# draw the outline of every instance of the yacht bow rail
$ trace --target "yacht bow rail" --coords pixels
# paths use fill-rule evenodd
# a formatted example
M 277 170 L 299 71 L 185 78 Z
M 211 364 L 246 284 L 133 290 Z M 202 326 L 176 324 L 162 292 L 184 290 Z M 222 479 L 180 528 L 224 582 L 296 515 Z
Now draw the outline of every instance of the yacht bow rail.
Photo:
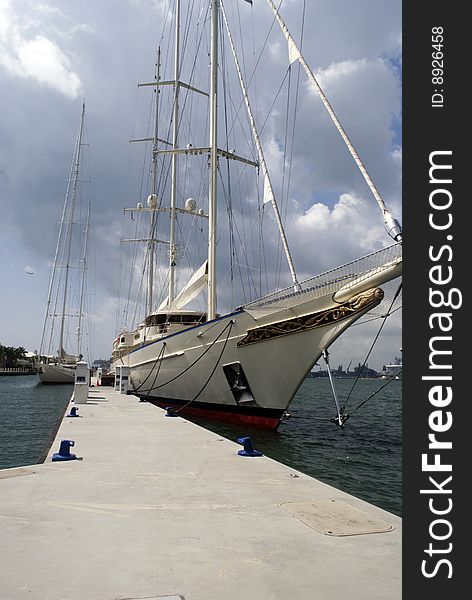
M 401 273 L 402 251 L 402 243 L 396 243 L 387 247 L 326 272 L 300 283 L 300 291 L 294 291 L 292 286 L 281 290 L 245 305 L 242 308 L 256 319 L 278 311 L 295 307 L 307 302 L 328 296 L 341 303 L 350 297 L 361 291 L 398 277 Z

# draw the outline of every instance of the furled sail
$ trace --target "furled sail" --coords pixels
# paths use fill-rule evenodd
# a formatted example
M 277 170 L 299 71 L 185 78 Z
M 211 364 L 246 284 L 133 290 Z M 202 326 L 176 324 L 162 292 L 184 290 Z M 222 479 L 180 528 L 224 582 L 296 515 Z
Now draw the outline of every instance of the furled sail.
M 178 310 L 184 307 L 192 300 L 199 295 L 201 291 L 206 288 L 208 280 L 208 261 L 205 261 L 201 267 L 197 270 L 187 283 L 177 295 L 169 307 L 168 304 L 168 297 L 163 301 L 159 307 L 158 311 L 167 310 L 171 311 L 174 310 Z

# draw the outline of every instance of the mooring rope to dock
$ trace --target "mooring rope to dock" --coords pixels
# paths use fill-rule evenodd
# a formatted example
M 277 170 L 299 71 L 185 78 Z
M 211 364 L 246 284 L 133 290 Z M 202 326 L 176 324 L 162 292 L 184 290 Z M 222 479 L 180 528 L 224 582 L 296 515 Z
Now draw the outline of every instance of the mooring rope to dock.
M 212 378 L 220 362 L 226 347 L 231 331 L 231 329 L 235 321 L 231 320 L 228 325 L 229 327 L 228 333 L 224 342 L 223 347 L 218 358 L 216 363 L 208 378 L 203 386 L 194 398 L 193 398 L 185 404 L 177 409 L 172 411 L 173 414 L 177 414 L 196 400 L 200 396 L 207 386 Z
M 225 347 L 228 340 L 231 329 L 235 321 L 231 319 L 209 346 L 205 349 L 199 357 L 198 357 L 180 373 L 174 377 L 165 382 L 158 385 L 153 385 L 156 383 L 154 382 L 152 387 L 149 388 L 148 393 L 155 390 L 165 386 L 174 381 L 182 376 L 203 358 L 205 355 L 216 343 L 227 329 L 229 328 L 230 330 L 227 337 L 225 341 Z
M 164 341 L 161 349 L 150 371 L 144 380 L 138 387 L 134 389 L 135 392 L 139 391 L 146 382 L 149 379 L 157 364 L 159 361 L 159 366 L 157 370 L 157 372 L 152 384 L 153 386 L 155 382 L 159 373 L 166 345 L 166 342 Z M 149 395 L 149 391 L 148 394 L 146 395 Z

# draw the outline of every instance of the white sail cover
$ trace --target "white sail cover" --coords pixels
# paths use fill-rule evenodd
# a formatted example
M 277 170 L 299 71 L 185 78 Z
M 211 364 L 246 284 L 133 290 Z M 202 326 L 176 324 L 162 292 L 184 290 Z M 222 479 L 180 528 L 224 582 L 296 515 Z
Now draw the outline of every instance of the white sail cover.
M 264 177 L 264 187 L 263 200 L 263 204 L 266 204 L 268 202 L 274 202 L 274 195 L 273 193 L 271 183 L 268 175 L 267 173 Z
M 291 37 L 290 36 L 287 40 L 288 46 L 289 60 L 289 64 L 293 63 L 301 58 L 301 54 L 297 46 Z
M 158 309 L 159 311 L 166 310 L 172 311 L 173 310 L 179 310 L 185 306 L 199 294 L 202 290 L 206 288 L 208 280 L 208 261 L 205 261 L 201 267 L 197 270 L 174 299 L 170 306 L 168 306 L 168 297 L 162 302 Z

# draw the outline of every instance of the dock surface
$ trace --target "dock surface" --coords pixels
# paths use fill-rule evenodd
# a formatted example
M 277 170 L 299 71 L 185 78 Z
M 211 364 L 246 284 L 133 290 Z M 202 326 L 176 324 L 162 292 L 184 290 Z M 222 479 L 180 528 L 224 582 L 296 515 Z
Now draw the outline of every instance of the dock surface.
M 131 600 L 160 598 L 194 600 L 396 600 L 401 598 L 401 519 L 396 516 L 268 458 L 237 456 L 241 446 L 182 418 L 165 417 L 165 411 L 107 387 L 91 387 L 87 404 L 77 405 L 79 418 L 64 417 L 45 463 L 0 471 L 0 597 L 6 600 Z M 63 439 L 74 440 L 75 446 L 70 449 L 80 460 L 52 463 L 51 458 Z

